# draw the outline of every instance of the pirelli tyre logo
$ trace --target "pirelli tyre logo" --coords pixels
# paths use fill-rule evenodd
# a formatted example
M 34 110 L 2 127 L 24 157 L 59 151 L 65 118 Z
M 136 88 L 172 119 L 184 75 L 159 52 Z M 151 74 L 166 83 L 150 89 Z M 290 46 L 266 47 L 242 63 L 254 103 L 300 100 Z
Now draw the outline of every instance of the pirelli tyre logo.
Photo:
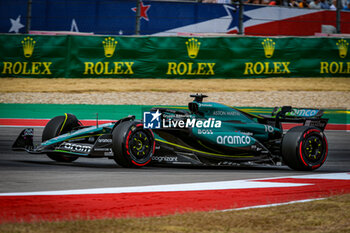
M 202 46 L 202 42 L 195 38 L 189 38 L 184 44 L 183 50 L 186 49 L 188 57 L 190 61 L 173 62 L 169 61 L 168 64 L 166 75 L 169 76 L 215 76 L 215 67 L 216 63 L 198 62 L 194 61 L 200 56 L 200 50 Z
M 120 44 L 115 38 L 111 37 L 105 37 L 101 42 L 101 54 L 105 57 L 106 61 L 90 62 L 84 62 L 84 70 L 83 75 L 111 76 L 115 77 L 119 75 L 133 75 L 134 73 L 133 67 L 136 62 L 128 61 L 115 61 L 118 48 Z

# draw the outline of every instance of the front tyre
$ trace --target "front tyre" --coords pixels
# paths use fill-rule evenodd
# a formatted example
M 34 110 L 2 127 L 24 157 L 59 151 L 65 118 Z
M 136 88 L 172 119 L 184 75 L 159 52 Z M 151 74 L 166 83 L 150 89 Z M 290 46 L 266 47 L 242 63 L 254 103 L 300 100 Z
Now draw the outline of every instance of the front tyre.
M 314 127 L 301 126 L 297 126 L 289 130 L 284 137 L 282 143 L 282 154 L 284 162 L 291 168 L 295 170 L 301 170 L 305 171 L 310 170 L 314 170 L 322 166 L 325 161 L 327 157 L 328 151 L 328 145 L 326 137 L 323 132 L 319 129 Z
M 151 160 L 152 155 L 154 154 L 155 144 L 154 136 L 151 130 L 143 128 L 143 124 L 139 122 L 129 121 L 120 123 L 113 131 L 112 136 L 113 141 L 112 146 L 115 161 L 120 165 L 124 167 L 141 167 L 147 165 Z
M 42 138 L 42 142 L 58 136 L 68 132 L 72 130 L 74 128 L 80 125 L 79 121 L 78 120 L 75 115 L 70 114 L 66 114 L 63 116 L 57 116 L 53 118 L 48 122 L 43 131 Z M 76 156 L 72 156 L 68 154 L 51 152 L 46 154 L 49 158 L 58 162 L 70 162 L 74 161 L 79 158 Z

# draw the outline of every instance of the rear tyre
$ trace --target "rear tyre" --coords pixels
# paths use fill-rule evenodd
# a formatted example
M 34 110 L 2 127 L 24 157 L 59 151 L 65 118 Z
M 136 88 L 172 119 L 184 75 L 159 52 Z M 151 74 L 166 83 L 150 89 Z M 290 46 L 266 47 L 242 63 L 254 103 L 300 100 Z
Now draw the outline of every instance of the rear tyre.
M 322 131 L 315 127 L 299 126 L 291 129 L 287 132 L 283 139 L 282 144 L 282 154 L 284 162 L 291 168 L 295 170 L 300 170 L 305 171 L 310 170 L 314 170 L 322 166 L 325 161 L 327 157 L 328 151 L 328 145 L 326 137 Z
M 43 131 L 42 137 L 42 141 L 45 141 L 70 131 L 81 124 L 79 122 L 75 115 L 69 114 L 65 114 L 65 116 L 57 116 L 53 118 L 48 122 Z M 78 157 L 67 154 L 51 152 L 46 154 L 49 158 L 58 162 L 70 162 L 74 161 L 79 158 Z
M 155 143 L 154 136 L 151 130 L 143 128 L 143 124 L 139 122 L 129 121 L 120 123 L 113 131 L 112 134 L 113 143 L 112 144 L 112 148 L 114 155 L 114 159 L 120 166 L 125 167 L 141 167 L 147 165 L 151 160 L 155 147 Z

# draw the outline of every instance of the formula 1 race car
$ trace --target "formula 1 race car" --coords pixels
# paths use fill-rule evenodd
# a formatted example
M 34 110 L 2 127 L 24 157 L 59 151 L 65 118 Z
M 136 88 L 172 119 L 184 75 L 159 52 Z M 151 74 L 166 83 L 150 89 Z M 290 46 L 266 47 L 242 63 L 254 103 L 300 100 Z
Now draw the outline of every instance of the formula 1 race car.
M 140 167 L 150 164 L 183 164 L 217 166 L 252 165 L 258 164 L 287 165 L 294 170 L 313 170 L 318 168 L 325 162 L 328 151 L 327 139 L 323 132 L 329 119 L 322 118 L 323 111 L 316 109 L 293 109 L 290 105 L 274 109 L 271 115 L 254 115 L 230 106 L 212 102 L 202 102 L 206 95 L 190 95 L 195 99 L 188 104 L 188 109 L 182 110 L 171 108 L 153 108 L 144 114 L 143 120 L 136 120 L 134 116 L 129 116 L 115 122 L 99 125 L 97 120 L 96 126 L 83 126 L 75 116 L 71 114 L 55 117 L 48 122 L 43 131 L 41 144 L 34 146 L 33 141 L 33 128 L 24 129 L 13 144 L 13 150 L 23 150 L 32 154 L 45 153 L 51 159 L 61 162 L 71 162 L 80 157 L 107 157 L 113 159 L 120 165 L 124 167 Z M 301 125 L 284 132 L 281 125 L 286 122 L 300 123 Z

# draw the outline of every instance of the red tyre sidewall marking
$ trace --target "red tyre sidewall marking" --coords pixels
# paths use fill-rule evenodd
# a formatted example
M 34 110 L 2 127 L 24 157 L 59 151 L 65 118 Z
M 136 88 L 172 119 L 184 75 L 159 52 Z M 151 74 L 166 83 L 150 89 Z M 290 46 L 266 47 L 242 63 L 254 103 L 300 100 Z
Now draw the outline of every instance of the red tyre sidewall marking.
M 299 145 L 299 155 L 301 159 L 304 164 L 304 165 L 308 167 L 308 164 L 304 161 L 302 153 L 302 147 L 303 141 L 301 141 Z
M 323 164 L 325 161 L 327 157 L 328 153 L 328 142 L 326 137 L 325 134 L 323 138 L 324 140 L 326 145 L 326 149 L 325 156 L 321 164 Z
M 322 133 L 320 131 L 315 129 L 310 129 L 312 130 L 308 130 L 304 135 L 304 139 L 306 135 L 312 133 L 310 132 L 315 132 Z
M 148 161 L 142 164 L 138 163 L 137 163 L 133 160 L 132 159 L 132 163 L 138 166 L 144 166 L 148 164 L 151 160 L 150 158 Z
M 130 155 L 129 148 L 129 139 L 132 132 L 130 130 L 126 139 L 126 144 L 125 148 L 126 146 L 126 151 L 128 155 Z

